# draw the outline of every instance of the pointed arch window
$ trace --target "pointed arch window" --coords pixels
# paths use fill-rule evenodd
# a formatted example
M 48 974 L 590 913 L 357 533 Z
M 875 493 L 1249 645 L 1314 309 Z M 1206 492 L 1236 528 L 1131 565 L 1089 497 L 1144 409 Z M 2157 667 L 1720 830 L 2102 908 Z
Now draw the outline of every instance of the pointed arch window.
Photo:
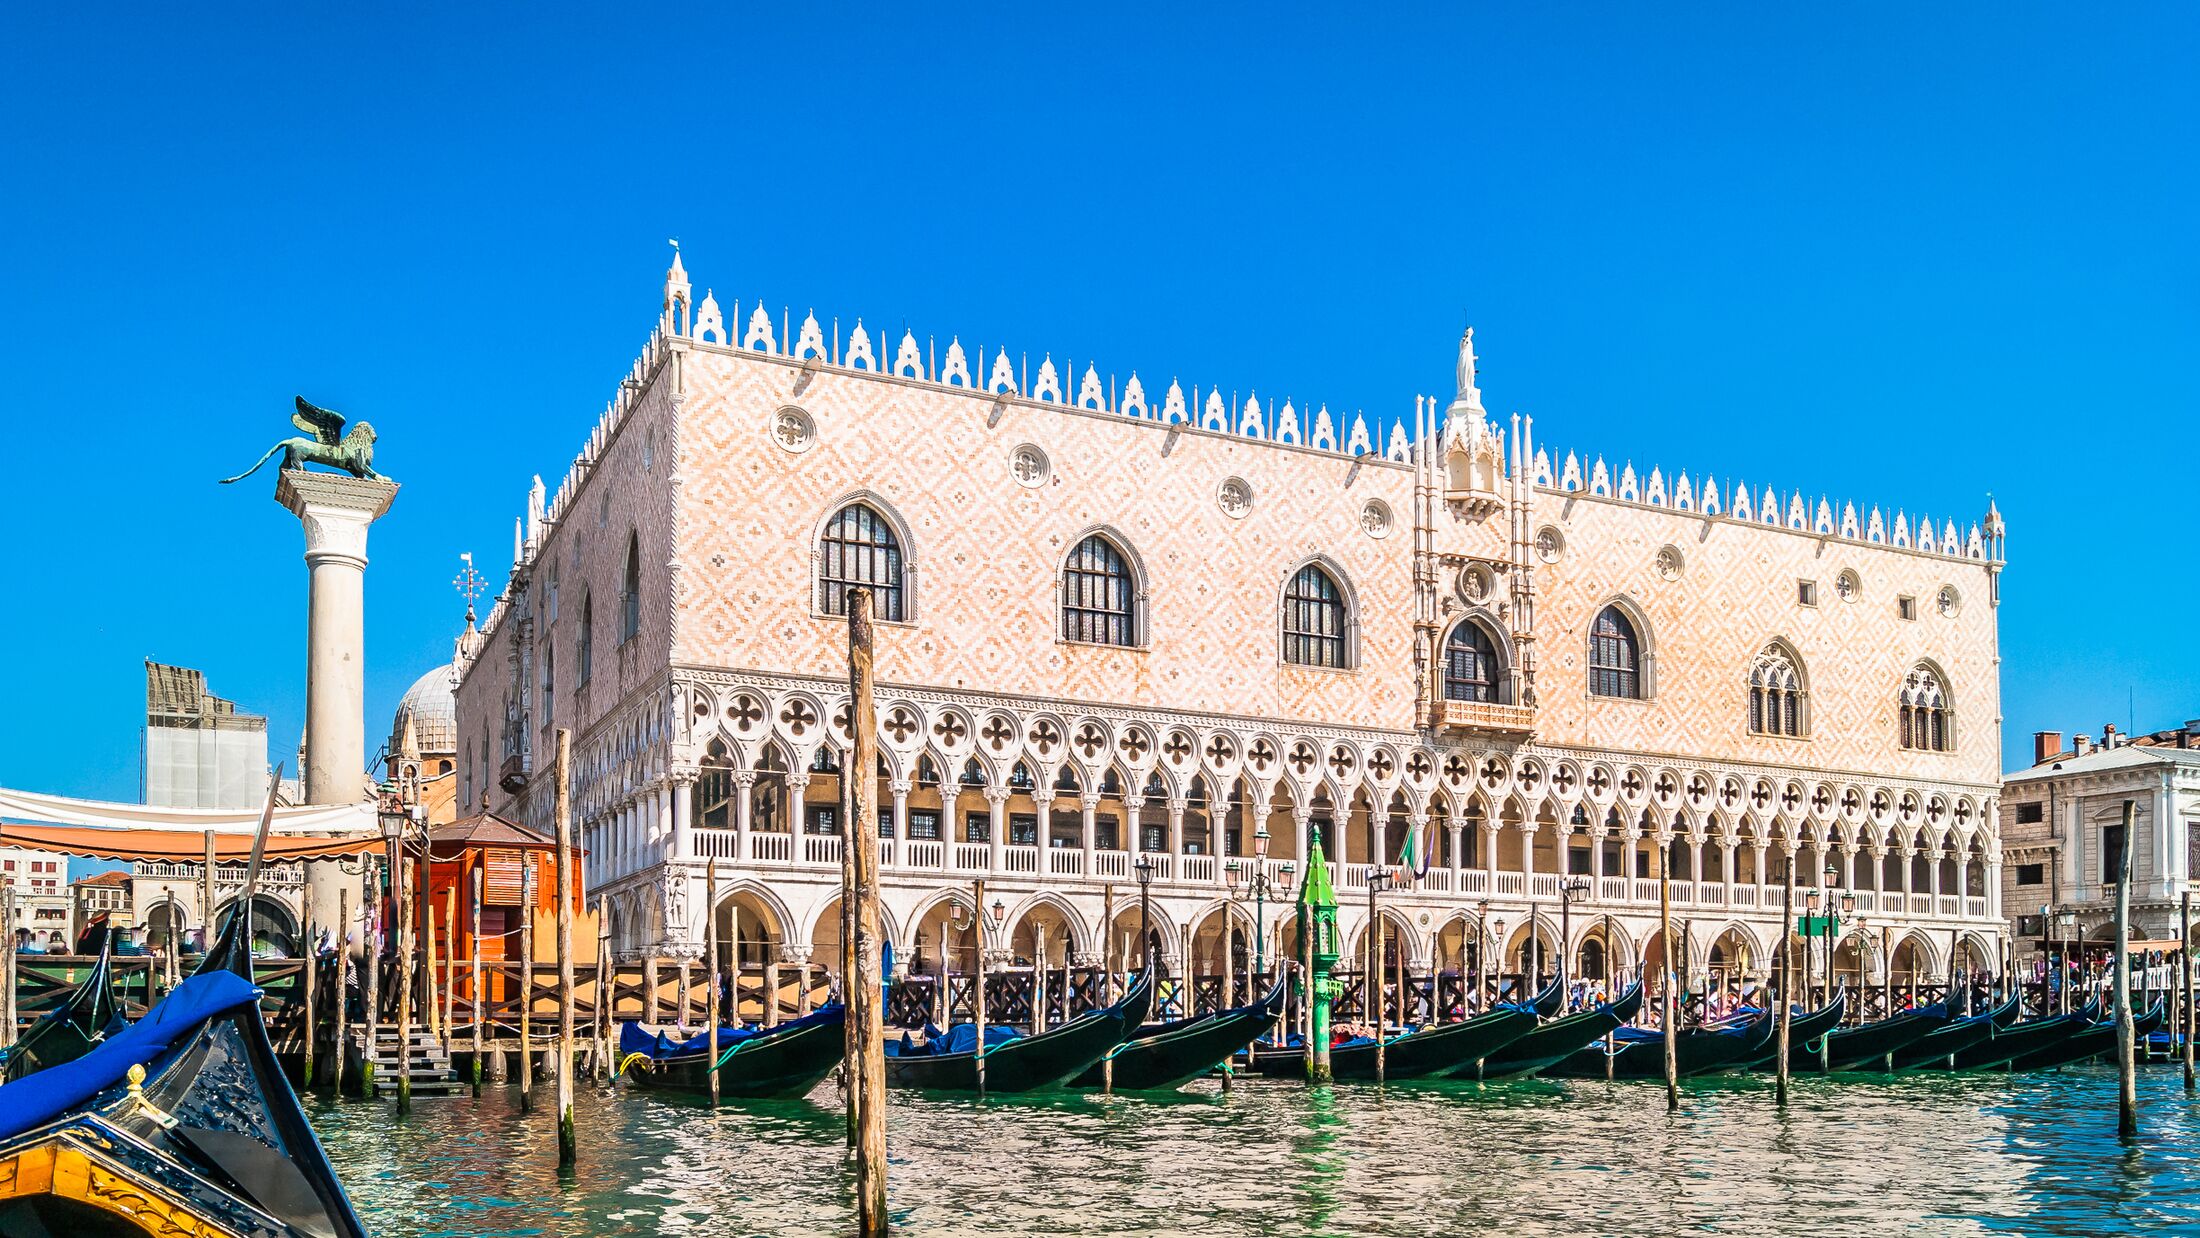
M 874 613 L 883 620 L 900 621 L 905 620 L 905 591 L 903 550 L 889 522 L 877 511 L 864 503 L 852 503 L 838 511 L 827 523 L 820 540 L 818 575 L 818 605 L 825 614 L 846 615 L 848 589 L 867 586 L 874 594 Z
M 576 686 L 586 685 L 590 679 L 592 668 L 593 634 L 592 621 L 592 597 L 590 592 L 584 588 L 579 617 L 579 629 L 577 637 L 577 663 Z
M 1591 635 L 1589 669 L 1591 694 L 1603 697 L 1630 699 L 1642 699 L 1641 650 L 1636 627 L 1617 604 L 1603 608 L 1596 618 Z
M 1932 668 L 1921 664 L 1912 668 L 1904 679 L 1899 698 L 1899 731 L 1901 746 L 1907 750 L 1942 752 L 1951 751 L 1953 744 L 1953 720 L 1945 684 Z
M 1446 700 L 1487 703 L 1506 703 L 1508 695 L 1503 665 L 1496 643 L 1489 630 L 1477 621 L 1470 619 L 1457 624 L 1446 641 L 1443 664 L 1443 693 Z
M 1802 738 L 1806 732 L 1804 712 L 1805 699 L 1801 678 L 1793 659 L 1781 645 L 1775 644 L 1766 647 L 1753 662 L 1748 677 L 1749 705 L 1748 726 L 1752 734 L 1794 738 Z
M 1123 554 L 1109 539 L 1096 533 L 1083 539 L 1071 552 L 1063 565 L 1061 627 L 1063 640 L 1130 647 L 1138 643 L 1135 582 Z
M 639 635 L 641 610 L 640 557 L 638 535 L 631 532 L 622 585 L 620 644 L 624 644 Z
M 1300 569 L 1289 582 L 1283 601 L 1283 653 L 1286 663 L 1318 667 L 1341 668 L 1347 667 L 1347 632 L 1348 612 L 1343 593 L 1334 578 L 1320 566 L 1311 564 Z

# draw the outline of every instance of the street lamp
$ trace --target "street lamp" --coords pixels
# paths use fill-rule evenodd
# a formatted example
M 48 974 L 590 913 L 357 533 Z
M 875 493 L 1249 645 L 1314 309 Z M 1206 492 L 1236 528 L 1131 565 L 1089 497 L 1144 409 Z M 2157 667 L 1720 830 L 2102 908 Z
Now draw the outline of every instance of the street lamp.
M 1591 889 L 1591 884 L 1586 876 L 1577 873 L 1570 876 L 1560 884 L 1562 907 L 1561 957 L 1559 975 L 1563 981 L 1570 961 L 1571 946 L 1570 927 L 1570 904 L 1577 899 L 1585 898 Z
M 1140 961 L 1142 966 L 1150 963 L 1150 887 L 1158 868 L 1146 853 L 1142 852 L 1133 867 L 1140 891 Z
M 1279 865 L 1277 873 L 1272 875 L 1266 862 L 1271 837 L 1265 823 L 1257 824 L 1254 836 L 1254 857 L 1249 872 L 1234 858 L 1226 862 L 1225 869 L 1232 900 L 1236 900 L 1242 892 L 1256 902 L 1255 927 L 1255 977 L 1265 975 L 1265 899 L 1268 894 L 1287 895 L 1295 869 L 1295 863 L 1286 861 Z

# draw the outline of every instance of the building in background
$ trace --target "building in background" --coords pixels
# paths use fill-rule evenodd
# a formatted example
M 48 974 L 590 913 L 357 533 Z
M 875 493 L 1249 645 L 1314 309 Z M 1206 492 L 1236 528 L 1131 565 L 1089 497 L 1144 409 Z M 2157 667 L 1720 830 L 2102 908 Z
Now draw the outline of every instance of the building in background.
M 128 870 L 114 870 L 80 878 L 69 885 L 73 906 L 72 943 L 95 918 L 103 913 L 107 915 L 110 930 L 119 932 L 135 927 L 131 897 L 133 877 Z
M 257 808 L 264 802 L 268 780 L 266 717 L 240 712 L 233 702 L 208 693 L 202 672 L 146 660 L 146 703 L 143 778 L 145 804 L 153 806 L 195 808 Z
M 2032 767 L 2007 775 L 2001 800 L 2004 898 L 2019 943 L 2076 941 L 2096 948 L 2114 938 L 2115 884 L 2121 857 L 2125 802 L 2132 803 L 2132 938 L 2144 942 L 2174 942 L 2180 937 L 2179 904 L 2200 874 L 2200 718 L 2175 729 L 2128 736 L 2107 725 L 2099 738 L 2079 733 L 2066 750 L 2061 732 L 2036 732 Z
M 8 930 L 29 929 L 42 946 L 49 942 L 52 934 L 59 933 L 67 941 L 73 942 L 72 930 L 71 897 L 67 888 L 67 857 L 59 853 L 22 848 L 0 847 L 0 886 L 13 892 L 14 919 Z
M 556 731 L 572 732 L 572 814 L 616 949 L 694 953 L 707 914 L 744 962 L 829 966 L 837 957 L 843 763 L 849 739 L 846 596 L 864 585 L 876 602 L 880 759 L 874 774 L 886 932 L 904 969 L 1092 966 L 1137 935 L 1139 877 L 1150 877 L 1156 951 L 1177 975 L 1244 977 L 1257 947 L 1273 966 L 1294 936 L 1287 891 L 1319 836 L 1353 936 L 1366 933 L 1369 874 L 1410 864 L 1414 874 L 1381 900 L 1395 957 L 1417 975 L 1481 969 L 1607 977 L 1657 973 L 1661 853 L 1693 977 L 1760 979 L 1780 938 L 1782 874 L 1856 895 L 1834 959 L 1840 975 L 1923 983 L 1995 970 L 2001 949 L 1997 614 L 2004 527 L 1989 505 L 1967 526 L 1689 470 L 1664 471 L 1541 447 L 1543 427 L 1484 411 L 1471 338 L 1459 342 L 1455 395 L 1419 398 L 1387 427 L 1362 416 L 969 345 L 701 299 L 675 261 L 657 328 L 553 494 L 536 482 L 515 530 L 515 568 L 465 665 L 457 696 L 460 800 L 547 833 Z M 1262 910 L 1247 886 L 1256 866 L 1274 880 Z M 704 905 L 704 864 L 720 875 L 718 906 Z M 969 907 L 971 879 L 986 879 L 986 908 Z

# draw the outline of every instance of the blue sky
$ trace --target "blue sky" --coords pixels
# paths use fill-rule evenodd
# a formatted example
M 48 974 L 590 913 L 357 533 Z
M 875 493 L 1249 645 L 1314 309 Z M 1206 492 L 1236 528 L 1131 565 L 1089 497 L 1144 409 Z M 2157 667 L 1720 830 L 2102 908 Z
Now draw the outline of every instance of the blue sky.
M 0 785 L 134 798 L 145 656 L 206 668 L 214 689 L 272 717 L 273 754 L 287 759 L 301 727 L 305 585 L 298 528 L 261 485 L 216 487 L 281 435 L 294 393 L 375 423 L 403 495 L 373 535 L 368 621 L 370 736 L 414 676 L 451 652 L 460 550 L 500 578 L 530 474 L 556 479 L 653 322 L 668 237 L 680 237 L 699 290 L 1082 361 L 1394 417 L 1420 392 L 1449 394 L 1455 333 L 1474 322 L 1491 409 L 1534 414 L 1546 445 L 1970 522 L 1994 493 L 2011 526 L 2002 615 L 2005 764 L 2019 762 L 2029 730 L 2196 717 L 2193 412 L 2200 391 L 2196 23 L 2189 8 L 2148 18 L 2017 6 L 1808 10 L 1571 7 L 1563 17 L 1453 8 L 1376 16 L 1294 7 L 1199 15 L 1110 7 L 1103 22 L 1020 8 L 967 17 L 628 6 L 595 18 L 542 6 L 392 22 L 356 9 L 15 6 L 0 21 L 0 547 L 5 547 Z

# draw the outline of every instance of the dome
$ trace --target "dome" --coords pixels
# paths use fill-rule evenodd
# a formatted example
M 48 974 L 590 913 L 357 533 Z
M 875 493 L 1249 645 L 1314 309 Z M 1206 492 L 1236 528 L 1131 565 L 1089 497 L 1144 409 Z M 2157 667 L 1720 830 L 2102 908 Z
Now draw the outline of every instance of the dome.
M 394 753 L 404 749 L 408 724 L 411 730 L 411 742 L 419 754 L 455 753 L 457 749 L 455 702 L 456 673 L 452 666 L 445 664 L 433 668 L 416 680 L 403 696 L 392 720 L 390 750 Z

